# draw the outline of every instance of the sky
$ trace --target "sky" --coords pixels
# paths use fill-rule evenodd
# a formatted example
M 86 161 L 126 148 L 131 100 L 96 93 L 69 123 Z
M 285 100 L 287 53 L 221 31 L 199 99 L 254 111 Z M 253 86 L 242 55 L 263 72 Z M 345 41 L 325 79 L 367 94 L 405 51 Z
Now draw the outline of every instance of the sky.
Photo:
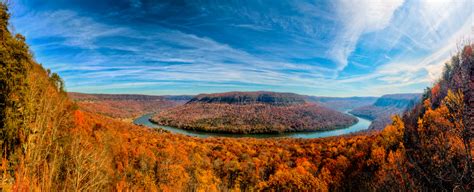
M 322 96 L 377 96 L 393 93 L 419 93 L 433 84 L 440 75 L 443 66 L 462 44 L 474 38 L 474 0 L 422 0 L 357 0 L 297 1 L 253 0 L 249 1 L 157 0 L 11 0 L 10 5 L 12 31 L 25 35 L 37 62 L 64 77 L 67 91 L 93 93 L 117 93 L 167 95 L 209 93 L 232 91 L 251 91 L 264 90 Z

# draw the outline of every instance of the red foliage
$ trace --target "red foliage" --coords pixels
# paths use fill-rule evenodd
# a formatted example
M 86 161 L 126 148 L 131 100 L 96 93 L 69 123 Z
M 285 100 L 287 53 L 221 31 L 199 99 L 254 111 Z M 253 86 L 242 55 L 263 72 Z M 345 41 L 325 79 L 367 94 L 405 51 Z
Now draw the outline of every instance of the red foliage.
M 471 57 L 473 52 L 472 51 L 472 46 L 465 46 L 463 51 L 464 57 Z
M 440 95 L 440 88 L 441 88 L 439 83 L 438 83 L 436 84 L 435 84 L 431 90 L 431 93 L 432 97 L 436 97 L 434 98 L 438 97 L 439 93 Z

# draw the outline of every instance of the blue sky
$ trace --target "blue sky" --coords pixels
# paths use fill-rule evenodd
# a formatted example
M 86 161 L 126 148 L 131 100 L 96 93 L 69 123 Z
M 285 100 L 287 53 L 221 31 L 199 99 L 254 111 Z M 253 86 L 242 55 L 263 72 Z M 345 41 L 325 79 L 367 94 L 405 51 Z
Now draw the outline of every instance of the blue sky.
M 272 0 L 230 1 L 172 0 L 168 1 L 136 0 L 59 0 L 38 1 L 18 0 L 11 2 L 12 28 L 15 32 L 25 35 L 38 62 L 58 73 L 65 79 L 68 91 L 95 93 L 180 94 L 190 94 L 220 92 L 237 90 L 244 91 L 266 90 L 325 96 L 375 96 L 391 93 L 421 92 L 425 87 L 431 85 L 438 77 L 444 64 L 463 42 L 474 39 L 474 4 L 472 0 L 420 1 L 416 0 L 392 0 L 276 1 Z

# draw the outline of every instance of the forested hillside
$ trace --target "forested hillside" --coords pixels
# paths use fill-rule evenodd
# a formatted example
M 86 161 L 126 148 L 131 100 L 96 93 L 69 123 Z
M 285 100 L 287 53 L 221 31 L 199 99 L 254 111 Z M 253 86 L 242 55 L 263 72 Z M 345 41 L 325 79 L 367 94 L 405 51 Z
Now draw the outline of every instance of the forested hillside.
M 187 104 L 198 103 L 207 103 L 230 104 L 236 105 L 255 104 L 266 104 L 280 106 L 286 106 L 291 105 L 302 104 L 306 103 L 304 96 L 299 95 L 292 93 L 287 93 L 269 92 L 259 91 L 257 92 L 232 92 L 209 94 L 202 94 L 198 95 L 190 100 Z
M 136 118 L 141 115 L 149 113 L 155 113 L 186 103 L 190 99 L 189 96 L 160 96 L 138 95 L 114 94 L 93 94 L 75 93 L 71 92 L 67 95 L 76 102 L 76 103 L 82 110 L 107 116 L 131 122 Z
M 168 133 L 133 125 L 94 113 L 79 110 L 64 91 L 64 83 L 58 75 L 47 70 L 34 61 L 23 36 L 10 33 L 8 29 L 8 8 L 0 3 L 0 118 L 2 157 L 0 180 L 2 191 L 262 191 L 470 191 L 474 190 L 473 176 L 473 124 L 474 62 L 473 45 L 468 45 L 451 59 L 446 66 L 442 77 L 433 87 L 426 90 L 421 101 L 401 117 L 395 116 L 390 124 L 381 131 L 350 136 L 334 137 L 322 139 L 248 139 L 214 138 L 202 139 Z
M 375 97 L 324 97 L 312 96 L 308 96 L 307 95 L 306 100 L 310 102 L 315 102 L 320 104 L 326 107 L 340 111 L 346 111 L 354 109 L 359 107 L 371 105 L 376 102 L 376 100 L 379 98 Z
M 471 44 L 465 47 L 452 57 L 451 61 L 445 65 L 442 76 L 432 87 L 427 89 L 422 98 L 423 102 L 418 104 L 411 110 L 404 114 L 403 119 L 405 124 L 404 141 L 406 148 L 406 157 L 409 163 L 409 173 L 419 183 L 421 187 L 453 190 L 470 191 L 474 189 L 473 155 L 474 151 L 472 147 L 474 143 L 473 139 L 474 128 L 472 119 L 474 106 L 472 101 L 474 89 L 474 56 L 473 51 L 474 45 Z
M 64 83 L 57 74 L 45 69 L 39 64 L 35 62 L 25 42 L 25 37 L 18 34 L 11 34 L 8 28 L 9 15 L 5 4 L 1 3 L 0 8 L 0 111 L 0 117 L 2 160 L 2 190 L 8 191 L 12 190 L 21 191 L 41 189 L 47 191 L 66 188 L 66 186 L 73 186 L 73 177 L 77 177 L 79 166 L 72 157 L 78 152 L 73 147 L 73 143 L 79 143 L 75 140 L 75 134 L 69 131 L 74 127 L 72 115 L 75 107 L 68 99 L 64 89 Z
M 313 103 L 308 103 L 303 96 L 289 93 L 261 92 L 228 92 L 230 93 L 206 94 L 197 96 L 184 105 L 180 106 L 159 113 L 151 119 L 158 124 L 171 126 L 185 129 L 215 132 L 240 133 L 274 133 L 304 131 L 311 131 L 328 130 L 347 127 L 357 122 L 356 118 L 351 116 Z
M 373 121 L 369 129 L 376 130 L 380 130 L 382 129 L 391 122 L 391 117 L 394 115 L 400 115 L 407 110 L 413 107 L 417 103 L 421 100 L 421 94 L 391 94 L 389 95 L 384 95 L 378 99 L 376 101 L 374 104 L 359 107 L 354 109 L 349 112 L 360 117 L 369 119 Z

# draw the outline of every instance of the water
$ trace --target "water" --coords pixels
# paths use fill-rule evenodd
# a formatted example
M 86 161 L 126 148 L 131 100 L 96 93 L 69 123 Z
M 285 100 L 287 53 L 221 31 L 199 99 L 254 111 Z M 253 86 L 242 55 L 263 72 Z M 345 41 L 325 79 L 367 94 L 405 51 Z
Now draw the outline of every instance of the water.
M 202 138 L 213 137 L 227 137 L 240 138 L 244 137 L 259 138 L 279 138 L 283 137 L 294 138 L 318 138 L 343 135 L 356 132 L 367 129 L 372 121 L 365 119 L 354 116 L 358 119 L 358 123 L 346 128 L 339 129 L 327 131 L 302 132 L 286 133 L 274 134 L 276 133 L 268 134 L 240 134 L 220 133 L 216 133 L 200 131 L 186 130 L 173 127 L 167 126 L 158 125 L 148 120 L 154 115 L 152 114 L 148 114 L 140 117 L 134 120 L 134 124 L 147 126 L 153 128 L 161 128 L 170 132 L 175 133 L 198 137 Z

